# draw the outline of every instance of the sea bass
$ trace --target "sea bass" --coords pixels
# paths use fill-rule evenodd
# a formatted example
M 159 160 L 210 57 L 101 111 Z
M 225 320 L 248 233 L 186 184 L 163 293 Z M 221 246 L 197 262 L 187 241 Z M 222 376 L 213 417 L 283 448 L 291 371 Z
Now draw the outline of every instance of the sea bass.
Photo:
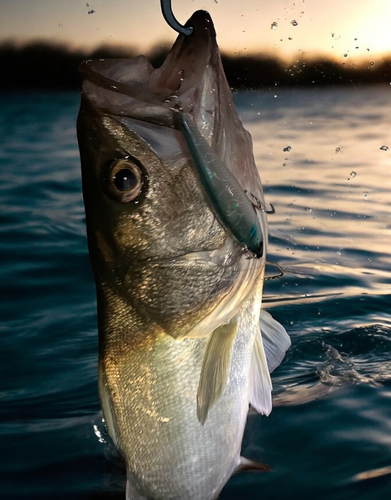
M 179 35 L 162 66 L 156 70 L 143 55 L 133 59 L 89 61 L 82 64 L 83 86 L 82 101 L 78 122 L 78 132 L 89 249 L 97 288 L 99 339 L 99 386 L 101 402 L 109 434 L 127 463 L 127 500 L 213 500 L 234 472 L 251 469 L 264 470 L 268 468 L 239 456 L 249 404 L 261 413 L 270 414 L 272 385 L 269 374 L 282 360 L 291 342 L 283 327 L 261 308 L 267 241 L 267 221 L 261 182 L 253 158 L 251 137 L 240 122 L 222 66 L 212 21 L 208 13 L 199 10 L 187 22 L 193 29 L 191 36 Z

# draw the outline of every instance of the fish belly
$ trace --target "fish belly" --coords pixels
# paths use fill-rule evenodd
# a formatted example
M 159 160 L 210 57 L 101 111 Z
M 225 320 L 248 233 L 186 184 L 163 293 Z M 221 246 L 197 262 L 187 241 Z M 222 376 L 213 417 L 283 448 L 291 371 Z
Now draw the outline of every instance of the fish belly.
M 211 500 L 216 498 L 240 462 L 240 449 L 249 406 L 249 381 L 251 358 L 255 334 L 254 322 L 259 320 L 260 302 L 250 300 L 245 303 L 239 317 L 238 331 L 232 351 L 229 379 L 222 396 L 212 408 L 204 425 L 197 419 L 197 393 L 202 363 L 208 338 L 185 339 L 178 341 L 165 334 L 144 335 L 144 341 L 130 345 L 119 342 L 106 341 L 100 364 L 100 387 L 102 403 L 110 434 L 125 458 L 127 466 L 127 499 L 180 500 Z

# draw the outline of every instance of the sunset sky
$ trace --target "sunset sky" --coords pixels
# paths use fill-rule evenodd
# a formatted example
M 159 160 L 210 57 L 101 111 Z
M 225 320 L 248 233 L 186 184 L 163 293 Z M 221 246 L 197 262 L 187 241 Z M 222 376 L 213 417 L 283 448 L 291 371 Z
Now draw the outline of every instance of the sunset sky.
M 210 12 L 214 21 L 221 50 L 238 54 L 255 53 L 267 53 L 277 57 L 293 59 L 303 54 L 310 56 L 326 55 L 341 61 L 357 61 L 362 57 L 375 60 L 391 54 L 391 0 L 383 0 L 274 0 L 172 0 L 173 10 L 179 21 L 184 23 L 196 9 L 204 9 Z M 135 47 L 139 52 L 147 52 L 151 47 L 161 43 L 171 44 L 177 35 L 166 24 L 161 14 L 159 0 L 37 0 L 0 0 L 0 41 L 12 40 L 23 43 L 36 39 L 64 43 L 74 48 L 93 47 L 104 44 L 123 44 Z M 272 29 L 272 23 L 276 23 L 276 29 Z

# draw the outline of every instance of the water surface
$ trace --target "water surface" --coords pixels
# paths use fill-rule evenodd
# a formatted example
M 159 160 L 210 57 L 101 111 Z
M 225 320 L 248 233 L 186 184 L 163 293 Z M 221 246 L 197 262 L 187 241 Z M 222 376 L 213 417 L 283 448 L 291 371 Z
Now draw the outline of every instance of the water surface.
M 232 479 L 221 494 L 221 499 L 322 499 L 389 500 L 391 492 L 391 263 L 390 236 L 391 222 L 390 129 L 391 89 L 387 87 L 254 91 L 235 95 L 240 115 L 253 136 L 255 156 L 260 169 L 267 200 L 275 206 L 277 214 L 269 216 L 269 260 L 277 262 L 287 271 L 283 278 L 266 282 L 264 300 L 271 313 L 285 326 L 292 339 L 292 346 L 282 365 L 274 372 L 274 410 L 268 418 L 250 415 L 243 446 L 245 456 L 270 464 L 272 472 L 265 474 L 244 473 Z M 97 387 L 97 344 L 95 292 L 87 250 L 75 126 L 79 102 L 78 93 L 55 93 L 0 94 L 0 158 L 2 163 L 0 189 L 1 356 L 0 371 L 0 432 L 2 447 L 0 474 L 2 499 L 63 499 L 124 498 L 124 470 L 102 426 Z M 270 266 L 268 275 L 277 271 Z

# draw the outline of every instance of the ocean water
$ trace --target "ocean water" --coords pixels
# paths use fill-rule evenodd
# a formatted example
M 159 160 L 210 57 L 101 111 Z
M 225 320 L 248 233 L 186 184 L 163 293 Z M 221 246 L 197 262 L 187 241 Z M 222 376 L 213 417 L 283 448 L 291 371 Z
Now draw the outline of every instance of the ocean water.
M 264 295 L 266 306 L 290 333 L 293 344 L 281 366 L 274 372 L 274 410 L 268 418 L 250 414 L 243 444 L 243 455 L 271 465 L 272 471 L 264 474 L 247 473 L 233 477 L 224 489 L 220 499 L 278 500 L 295 498 L 325 500 L 389 500 L 391 493 L 391 139 L 390 127 L 391 87 L 380 87 L 273 90 L 243 92 L 235 95 L 240 115 L 253 136 L 255 157 L 260 169 L 267 200 L 273 204 L 277 212 L 269 217 L 269 259 L 285 269 L 283 278 L 266 281 Z M 124 469 L 103 427 L 97 388 L 97 338 L 95 294 L 86 241 L 75 124 L 79 103 L 78 92 L 0 94 L 0 151 L 1 167 L 0 198 L 0 285 L 1 289 L 0 384 L 0 492 L 3 499 L 124 499 Z M 268 276 L 277 272 L 269 265 Z

